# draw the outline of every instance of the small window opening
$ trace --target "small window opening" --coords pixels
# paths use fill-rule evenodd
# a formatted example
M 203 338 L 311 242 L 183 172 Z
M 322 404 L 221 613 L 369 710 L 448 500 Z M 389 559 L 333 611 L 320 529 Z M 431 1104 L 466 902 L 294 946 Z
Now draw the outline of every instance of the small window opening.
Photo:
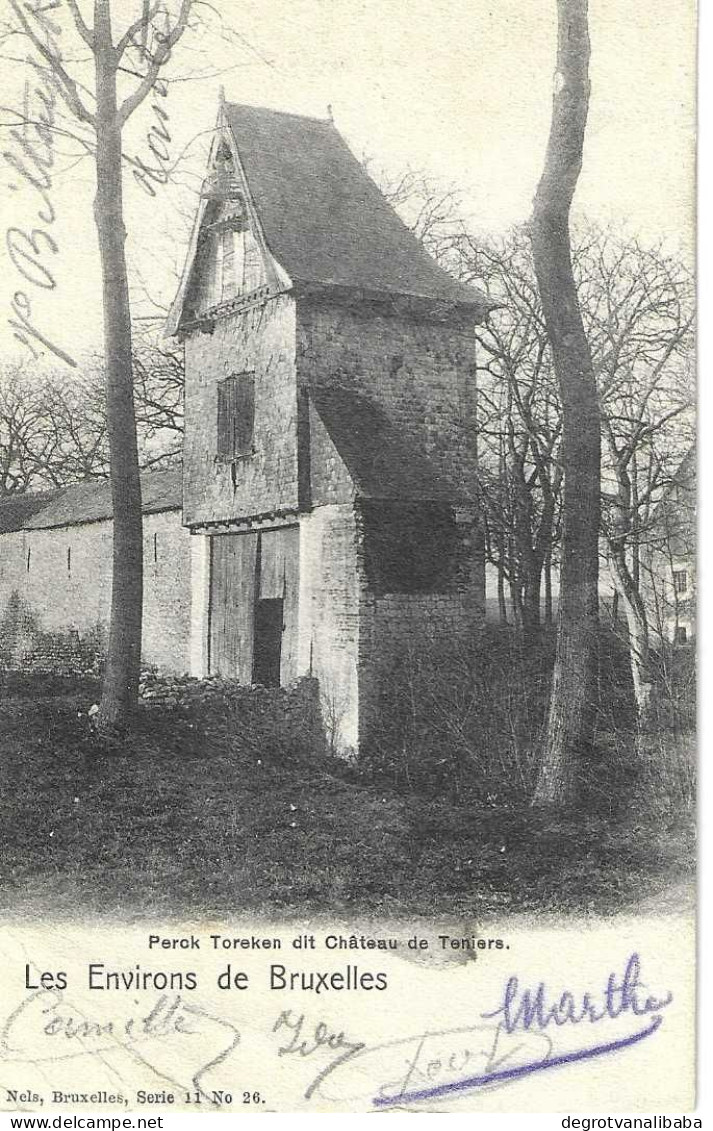
M 685 593 L 688 587 L 688 574 L 686 570 L 674 570 L 673 573 L 674 591 L 679 595 Z
M 154 563 L 157 563 L 158 558 L 157 549 L 157 534 L 158 533 L 154 532 L 153 537 L 153 557 Z
M 687 629 L 685 625 L 677 625 L 675 631 L 675 644 L 686 644 L 688 640 Z
M 31 559 L 31 548 L 28 548 L 27 552 L 26 561 L 26 572 L 30 573 Z
M 67 572 L 71 574 L 71 547 L 67 547 Z

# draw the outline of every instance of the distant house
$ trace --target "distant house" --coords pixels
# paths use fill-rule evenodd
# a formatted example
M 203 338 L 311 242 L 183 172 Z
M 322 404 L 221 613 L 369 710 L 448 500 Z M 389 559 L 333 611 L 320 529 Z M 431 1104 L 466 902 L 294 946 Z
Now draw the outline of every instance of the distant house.
M 684 457 L 677 471 L 641 535 L 640 570 L 640 588 L 644 601 L 651 644 L 654 648 L 663 641 L 682 645 L 693 642 L 696 632 L 696 451 L 692 447 Z M 606 545 L 603 539 L 600 549 L 599 595 L 601 614 L 616 620 L 622 617 L 620 600 L 608 560 Z M 498 600 L 498 572 L 489 562 L 486 566 L 486 620 L 501 623 L 503 609 L 510 624 L 515 622 L 513 602 L 507 587 Z M 559 576 L 556 566 L 552 573 L 552 603 L 556 615 L 559 598 Z M 543 620 L 545 610 L 543 596 L 542 608 Z
M 663 498 L 653 514 L 642 559 L 642 586 L 653 643 L 657 639 L 679 644 L 688 644 L 696 638 L 696 497 L 697 484 L 695 447 L 691 447 L 682 461 Z

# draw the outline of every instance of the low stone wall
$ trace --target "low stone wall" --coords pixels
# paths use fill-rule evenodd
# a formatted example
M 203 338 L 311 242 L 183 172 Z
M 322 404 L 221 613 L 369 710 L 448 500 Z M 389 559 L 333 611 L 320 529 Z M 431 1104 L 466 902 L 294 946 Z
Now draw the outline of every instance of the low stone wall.
M 148 710 L 164 711 L 168 710 L 185 717 L 198 712 L 203 719 L 210 718 L 217 724 L 226 717 L 234 721 L 236 742 L 258 751 L 262 748 L 269 758 L 281 750 L 299 750 L 310 755 L 322 755 L 331 751 L 322 711 L 319 681 L 310 677 L 298 678 L 286 688 L 267 688 L 260 686 L 245 686 L 236 681 L 213 676 L 200 679 L 188 676 L 163 676 L 153 671 L 143 671 L 139 691 L 141 701 Z

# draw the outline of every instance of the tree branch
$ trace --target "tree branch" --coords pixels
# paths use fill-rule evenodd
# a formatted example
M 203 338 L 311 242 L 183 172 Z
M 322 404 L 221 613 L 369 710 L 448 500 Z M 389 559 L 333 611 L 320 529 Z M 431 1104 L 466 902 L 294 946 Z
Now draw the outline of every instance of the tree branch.
M 173 29 L 162 37 L 150 62 L 146 75 L 135 91 L 124 100 L 119 109 L 117 117 L 121 127 L 144 100 L 152 89 L 163 65 L 168 61 L 173 47 L 180 39 L 186 30 L 188 19 L 194 0 L 181 0 L 181 8 Z
M 160 0 L 139 18 L 133 22 L 118 42 L 116 49 L 116 56 L 117 60 L 121 59 L 125 51 L 132 43 L 136 34 L 144 29 L 148 29 L 151 19 L 161 10 L 161 5 Z
M 93 50 L 95 41 L 93 31 L 88 26 L 84 20 L 80 11 L 76 0 L 66 0 L 68 6 L 74 22 L 75 27 L 78 33 L 87 46 Z
M 94 117 L 81 102 L 75 81 L 71 78 L 62 65 L 58 56 L 54 54 L 33 29 L 17 0 L 9 0 L 10 5 L 22 27 L 23 31 L 41 56 L 46 60 L 54 74 L 61 84 L 61 94 L 70 109 L 79 120 L 94 125 Z

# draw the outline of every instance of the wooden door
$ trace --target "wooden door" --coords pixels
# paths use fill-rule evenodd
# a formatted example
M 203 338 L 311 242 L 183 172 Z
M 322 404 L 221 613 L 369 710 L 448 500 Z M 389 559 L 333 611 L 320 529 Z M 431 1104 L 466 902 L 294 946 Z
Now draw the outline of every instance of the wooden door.
M 210 631 L 209 672 L 248 684 L 252 682 L 256 590 L 257 586 L 258 534 L 219 535 L 211 537 Z

